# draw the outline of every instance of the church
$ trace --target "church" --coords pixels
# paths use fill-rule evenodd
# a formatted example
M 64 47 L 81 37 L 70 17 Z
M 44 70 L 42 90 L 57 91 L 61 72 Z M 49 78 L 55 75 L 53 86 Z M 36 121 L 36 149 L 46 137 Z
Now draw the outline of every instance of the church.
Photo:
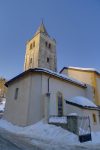
M 100 72 L 89 68 L 64 67 L 60 72 L 61 73 L 57 72 L 57 63 L 56 44 L 56 40 L 52 38 L 48 33 L 43 23 L 42 22 L 32 39 L 28 40 L 26 45 L 26 49 L 24 65 L 24 72 L 18 75 L 7 82 L 6 85 L 8 87 L 7 96 L 7 100 L 4 114 L 4 118 L 10 122 L 16 125 L 22 126 L 26 126 L 34 124 L 44 118 L 47 123 L 49 122 L 49 118 L 53 116 L 64 117 L 62 116 L 67 116 L 71 114 L 75 114 L 81 116 L 89 116 L 92 130 L 96 131 L 100 130 L 100 107 L 99 109 L 100 103 Z

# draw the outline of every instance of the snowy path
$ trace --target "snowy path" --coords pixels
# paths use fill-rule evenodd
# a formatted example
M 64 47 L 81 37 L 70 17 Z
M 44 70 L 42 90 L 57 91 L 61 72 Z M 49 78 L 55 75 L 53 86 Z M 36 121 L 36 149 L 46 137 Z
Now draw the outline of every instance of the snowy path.
M 25 141 L 28 141 L 23 137 L 17 136 L 4 130 L 0 129 L 0 150 L 41 150 L 41 149 Z

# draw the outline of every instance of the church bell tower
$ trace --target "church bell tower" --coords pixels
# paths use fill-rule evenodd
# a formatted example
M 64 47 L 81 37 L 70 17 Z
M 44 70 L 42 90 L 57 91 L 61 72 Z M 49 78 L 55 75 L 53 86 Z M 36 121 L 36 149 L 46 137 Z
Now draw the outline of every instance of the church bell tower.
M 56 41 L 52 38 L 51 38 L 47 32 L 45 27 L 43 23 L 44 22 L 42 22 L 37 31 L 32 39 L 27 42 L 26 46 L 26 50 L 24 66 L 24 71 L 25 71 L 31 68 L 45 68 L 49 69 L 53 71 L 57 71 L 57 65 L 56 48 Z

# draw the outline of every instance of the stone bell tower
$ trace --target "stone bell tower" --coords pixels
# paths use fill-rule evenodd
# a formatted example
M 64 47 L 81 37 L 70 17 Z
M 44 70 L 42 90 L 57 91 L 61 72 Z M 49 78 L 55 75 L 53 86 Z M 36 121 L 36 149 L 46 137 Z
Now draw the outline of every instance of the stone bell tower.
M 57 65 L 56 48 L 56 41 L 50 37 L 46 30 L 45 26 L 44 26 L 43 22 L 42 22 L 37 31 L 32 39 L 27 42 L 26 46 L 26 50 L 24 66 L 24 71 L 29 69 L 32 68 L 45 68 L 49 69 L 53 71 L 57 71 Z

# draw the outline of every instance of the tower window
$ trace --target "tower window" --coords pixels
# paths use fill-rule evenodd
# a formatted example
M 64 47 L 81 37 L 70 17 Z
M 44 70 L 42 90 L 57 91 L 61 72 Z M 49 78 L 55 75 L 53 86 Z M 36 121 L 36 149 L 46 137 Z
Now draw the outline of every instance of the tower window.
M 30 49 L 32 49 L 32 42 L 30 45 Z
M 50 42 L 48 46 L 49 48 L 50 49 L 51 49 L 51 45 Z
M 46 48 L 48 44 L 46 40 L 45 44 Z
M 32 58 L 30 58 L 30 65 L 32 62 Z
M 35 40 L 33 43 L 33 47 L 35 47 Z
M 19 88 L 16 88 L 15 91 L 15 97 L 14 95 L 15 101 L 18 97 L 18 94 Z
M 47 62 L 48 64 L 50 60 L 48 56 L 47 58 Z

